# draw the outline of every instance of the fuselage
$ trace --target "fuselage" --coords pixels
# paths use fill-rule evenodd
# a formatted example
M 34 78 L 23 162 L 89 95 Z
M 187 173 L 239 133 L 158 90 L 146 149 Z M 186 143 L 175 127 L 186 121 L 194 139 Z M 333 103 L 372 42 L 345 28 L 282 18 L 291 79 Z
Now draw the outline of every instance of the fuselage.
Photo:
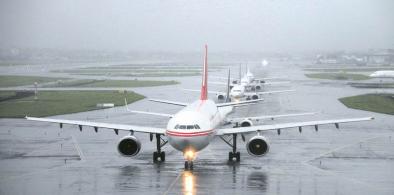
M 199 151 L 203 149 L 208 145 L 215 135 L 216 133 L 215 129 L 220 125 L 223 124 L 225 119 L 228 114 L 232 112 L 233 108 L 229 107 L 218 108 L 215 103 L 211 100 L 198 100 L 187 106 L 181 110 L 170 119 L 167 125 L 166 135 L 168 138 L 169 144 L 176 149 L 183 152 L 187 150 L 192 150 L 195 152 Z
M 394 78 L 394 71 L 377 71 L 373 73 L 369 76 L 371 77 L 376 78 Z
M 239 99 L 244 97 L 245 87 L 245 86 L 241 84 L 237 84 L 233 86 L 230 92 L 230 97 L 233 99 Z

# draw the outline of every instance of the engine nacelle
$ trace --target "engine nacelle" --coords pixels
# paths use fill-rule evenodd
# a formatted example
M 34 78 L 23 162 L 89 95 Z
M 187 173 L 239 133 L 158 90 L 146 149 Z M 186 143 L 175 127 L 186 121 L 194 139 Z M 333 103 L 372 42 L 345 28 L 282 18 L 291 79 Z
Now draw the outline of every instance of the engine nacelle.
M 260 157 L 265 155 L 269 150 L 269 144 L 267 140 L 264 136 L 262 136 L 258 135 L 253 137 L 247 142 L 246 146 L 248 153 L 253 156 Z
M 251 120 L 247 119 L 244 119 L 246 120 L 241 121 L 239 125 L 242 127 L 248 127 L 253 126 L 253 122 Z
M 221 94 L 218 94 L 217 97 L 218 100 L 224 100 L 225 98 L 225 96 Z
M 256 95 L 252 95 L 252 99 L 254 100 L 259 99 L 259 96 L 255 94 Z
M 141 144 L 139 140 L 134 136 L 129 135 L 122 138 L 118 144 L 118 152 L 122 155 L 127 157 L 131 157 L 137 155 L 139 152 L 141 148 Z

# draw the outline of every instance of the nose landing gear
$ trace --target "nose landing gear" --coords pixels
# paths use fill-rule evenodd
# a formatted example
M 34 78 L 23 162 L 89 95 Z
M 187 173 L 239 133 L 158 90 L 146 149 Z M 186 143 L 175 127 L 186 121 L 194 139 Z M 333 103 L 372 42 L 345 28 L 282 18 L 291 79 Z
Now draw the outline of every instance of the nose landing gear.
M 185 161 L 185 168 L 184 166 L 185 170 L 193 170 L 193 161 Z

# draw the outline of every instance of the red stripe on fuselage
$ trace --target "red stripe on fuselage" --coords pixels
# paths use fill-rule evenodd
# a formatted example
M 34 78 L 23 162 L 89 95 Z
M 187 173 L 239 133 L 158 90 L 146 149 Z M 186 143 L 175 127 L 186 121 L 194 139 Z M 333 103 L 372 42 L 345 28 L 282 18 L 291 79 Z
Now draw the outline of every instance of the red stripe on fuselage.
M 179 132 L 171 131 L 167 130 L 166 133 L 168 135 L 172 136 L 185 137 L 202 136 L 206 136 L 212 134 L 214 132 L 213 128 L 212 130 L 196 132 Z

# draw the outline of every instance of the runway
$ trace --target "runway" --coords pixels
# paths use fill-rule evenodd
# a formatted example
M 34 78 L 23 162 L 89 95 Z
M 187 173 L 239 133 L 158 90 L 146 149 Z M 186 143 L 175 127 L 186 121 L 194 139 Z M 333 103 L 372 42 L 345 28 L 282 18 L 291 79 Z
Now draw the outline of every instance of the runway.
M 136 157 L 130 158 L 121 157 L 117 152 L 116 147 L 119 140 L 124 134 L 116 135 L 112 130 L 100 129 L 98 133 L 87 127 L 80 133 L 78 127 L 65 125 L 61 131 L 58 125 L 28 121 L 21 119 L 0 119 L 0 194 L 245 194 L 394 194 L 394 116 L 349 109 L 336 100 L 340 97 L 376 92 L 374 89 L 353 88 L 342 82 L 313 80 L 304 77 L 302 69 L 288 62 L 277 62 L 273 61 L 269 67 L 252 69 L 256 76 L 276 76 L 280 73 L 289 77 L 292 84 L 266 89 L 295 89 L 296 92 L 265 96 L 265 100 L 262 104 L 238 108 L 233 117 L 304 112 L 319 112 L 315 115 L 263 121 L 268 124 L 279 122 L 302 121 L 354 117 L 375 116 L 375 121 L 343 124 L 338 131 L 334 126 L 321 126 L 318 133 L 312 128 L 305 128 L 301 135 L 297 129 L 283 130 L 280 136 L 275 131 L 266 133 L 270 146 L 270 151 L 266 156 L 259 158 L 248 155 L 243 141 L 238 139 L 238 148 L 241 153 L 241 163 L 227 163 L 228 152 L 232 149 L 219 139 L 215 139 L 208 147 L 199 153 L 192 172 L 184 171 L 183 155 L 168 145 L 163 148 L 166 153 L 166 162 L 161 164 L 153 164 L 152 154 L 155 149 L 155 142 L 149 142 L 149 135 L 136 133 L 142 144 L 142 151 Z M 72 119 L 163 127 L 168 122 L 166 118 L 127 113 L 124 106 L 108 109 L 53 117 Z M 181 79 L 182 84 L 178 86 L 139 88 L 133 90 L 148 97 L 179 101 L 190 102 L 198 97 L 197 93 L 181 91 L 181 88 L 200 88 L 200 76 Z M 158 112 L 174 113 L 181 108 L 175 106 L 158 104 L 143 100 L 130 105 L 129 109 Z M 218 89 L 221 87 L 210 85 L 210 89 Z

